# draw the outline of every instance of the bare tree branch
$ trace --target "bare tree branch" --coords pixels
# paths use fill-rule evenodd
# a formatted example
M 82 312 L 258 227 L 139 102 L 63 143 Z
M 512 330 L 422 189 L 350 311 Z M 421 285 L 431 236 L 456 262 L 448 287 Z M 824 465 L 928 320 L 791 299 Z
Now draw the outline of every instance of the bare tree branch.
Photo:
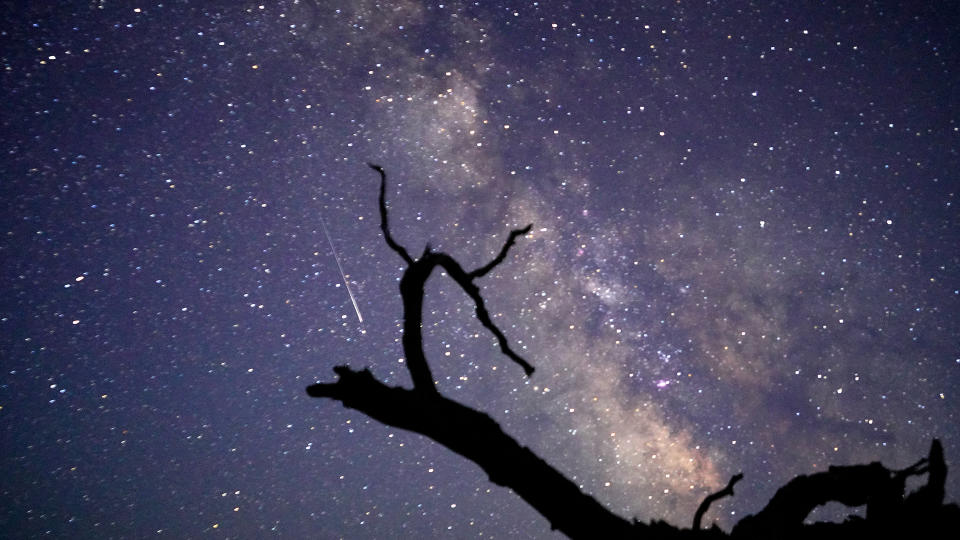
M 524 369 L 525 375 L 530 376 L 534 371 L 534 367 L 512 350 L 506 337 L 498 327 L 492 322 L 478 287 L 473 284 L 473 279 L 484 275 L 505 260 L 508 250 L 515 242 L 516 237 L 530 232 L 532 224 L 523 229 L 513 230 L 496 258 L 488 264 L 470 273 L 465 272 L 459 263 L 449 255 L 431 251 L 430 246 L 426 246 L 422 255 L 414 261 L 405 248 L 394 240 L 389 228 L 385 198 L 386 174 L 381 165 L 367 164 L 381 175 L 379 202 L 382 231 L 388 246 L 396 252 L 409 264 L 401 279 L 400 287 L 404 308 L 404 326 L 403 343 L 407 366 L 416 389 L 436 392 L 434 380 L 422 347 L 422 310 L 425 283 L 436 266 L 442 266 L 476 304 L 476 315 L 481 322 L 497 339 L 501 351 Z
M 923 507 L 934 508 L 942 505 L 945 495 L 945 486 L 948 469 L 944 457 L 944 452 L 942 444 L 938 439 L 933 439 L 928 456 L 910 469 L 917 468 L 920 474 L 928 473 L 928 483 L 909 496 L 908 501 L 912 504 L 918 504 Z M 922 462 L 924 467 L 919 467 Z
M 894 481 L 904 483 L 907 477 L 920 475 L 928 473 L 928 458 L 922 458 L 912 465 L 904 469 L 891 471 L 893 474 Z
M 532 229 L 532 224 L 528 224 L 525 228 L 521 229 L 512 230 L 506 242 L 497 256 L 488 264 L 469 273 L 470 279 L 481 277 L 490 271 L 504 260 L 510 247 L 515 243 L 515 237 L 526 234 Z
M 492 322 L 478 287 L 472 283 L 473 273 L 469 274 L 465 273 L 461 266 L 451 257 L 445 254 L 437 253 L 438 262 L 447 272 L 475 302 L 476 308 L 475 312 L 481 323 L 497 338 L 501 352 L 523 368 L 527 376 L 531 376 L 536 369 L 512 350 L 507 339 L 500 329 Z M 511 242 L 510 241 L 500 254 L 504 255 Z M 517 235 L 511 232 L 511 239 Z M 514 231 L 515 233 L 522 234 L 522 232 Z M 501 261 L 504 257 L 498 257 Z
M 725 488 L 719 491 L 709 495 L 704 499 L 696 511 L 693 522 L 693 530 L 700 530 L 701 526 L 702 518 L 713 502 L 721 498 L 734 495 L 733 486 L 743 478 L 743 473 L 738 473 L 732 477 Z
M 415 432 L 426 436 L 479 465 L 488 475 L 491 482 L 511 489 L 548 520 L 552 528 L 572 538 L 607 538 L 614 539 L 639 538 L 650 528 L 642 523 L 632 523 L 612 513 L 592 497 L 583 493 L 578 486 L 503 431 L 497 422 L 487 415 L 435 393 L 387 386 L 375 379 L 368 370 L 355 371 L 343 365 L 333 369 L 340 377 L 337 382 L 311 385 L 306 389 L 309 396 L 337 399 L 347 407 L 359 411 L 387 425 Z
M 404 247 L 400 245 L 393 239 L 389 229 L 386 202 L 385 203 L 386 175 L 384 170 L 381 166 L 371 163 L 367 164 L 381 175 L 381 181 L 379 195 L 379 206 L 381 221 L 381 228 L 388 246 L 400 255 L 407 264 L 412 264 L 413 260 Z
M 415 388 L 428 391 L 436 391 L 431 371 L 423 351 L 422 338 L 422 314 L 424 290 L 426 282 L 435 267 L 440 265 L 454 281 L 458 283 L 461 287 L 474 302 L 478 319 L 497 338 L 501 351 L 512 360 L 522 367 L 527 376 L 533 375 L 534 367 L 512 350 L 506 337 L 492 321 L 478 288 L 456 260 L 444 253 L 431 252 L 428 248 L 420 258 L 410 264 L 400 281 L 400 288 L 404 309 L 404 326 L 403 343 L 407 367 L 411 374 Z
M 502 331 L 493 323 L 474 279 L 484 276 L 504 260 L 517 237 L 530 232 L 532 225 L 512 231 L 497 256 L 489 263 L 468 273 L 451 255 L 432 251 L 428 245 L 416 261 L 390 234 L 385 198 L 386 174 L 381 166 L 368 164 L 381 175 L 379 202 L 382 232 L 388 245 L 408 264 L 399 283 L 404 312 L 403 346 L 414 389 L 385 386 L 367 370 L 355 371 L 344 365 L 333 368 L 340 378 L 335 382 L 314 384 L 306 388 L 309 396 L 334 399 L 383 423 L 425 435 L 479 465 L 496 484 L 510 488 L 550 522 L 551 527 L 573 538 L 723 538 L 727 535 L 715 527 L 702 531 L 702 518 L 714 501 L 733 494 L 733 487 L 744 475 L 734 475 L 724 489 L 707 496 L 696 511 L 692 529 L 679 529 L 660 521 L 649 525 L 620 518 L 582 491 L 562 474 L 504 432 L 490 416 L 439 395 L 423 350 L 422 314 L 425 285 L 434 268 L 440 266 L 475 302 L 477 319 L 498 339 L 501 351 L 531 375 L 535 368 L 513 351 Z M 838 467 L 807 476 L 798 476 L 779 489 L 763 510 L 738 522 L 730 535 L 734 538 L 766 538 L 823 537 L 822 531 L 828 530 L 836 537 L 880 537 L 893 531 L 907 533 L 944 531 L 960 522 L 960 507 L 943 504 L 947 468 L 939 440 L 934 440 L 928 457 L 903 470 L 891 470 L 878 463 Z M 867 505 L 867 517 L 859 522 L 807 526 L 803 522 L 814 508 L 832 500 L 850 506 Z M 906 478 L 929 473 L 928 484 L 904 499 Z
M 796 477 L 779 489 L 765 507 L 758 513 L 744 518 L 735 525 L 733 532 L 734 536 L 753 537 L 785 537 L 796 533 L 812 510 L 818 506 L 834 501 L 852 507 L 866 505 L 866 519 L 875 525 L 896 522 L 902 515 L 905 481 L 908 476 L 923 474 L 925 459 L 902 471 L 894 471 L 875 461 L 866 465 L 830 466 L 827 471 Z

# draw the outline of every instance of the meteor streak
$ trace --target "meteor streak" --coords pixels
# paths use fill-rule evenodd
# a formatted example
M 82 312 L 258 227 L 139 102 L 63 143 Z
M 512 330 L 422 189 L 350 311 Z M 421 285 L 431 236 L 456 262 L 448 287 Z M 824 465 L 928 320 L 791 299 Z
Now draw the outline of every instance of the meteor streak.
M 360 323 L 363 323 L 363 319 L 359 309 L 358 304 L 348 282 L 342 267 L 341 262 L 331 237 L 326 227 L 322 217 L 318 216 L 321 224 L 322 229 L 327 239 L 336 262 L 339 271 L 357 316 Z

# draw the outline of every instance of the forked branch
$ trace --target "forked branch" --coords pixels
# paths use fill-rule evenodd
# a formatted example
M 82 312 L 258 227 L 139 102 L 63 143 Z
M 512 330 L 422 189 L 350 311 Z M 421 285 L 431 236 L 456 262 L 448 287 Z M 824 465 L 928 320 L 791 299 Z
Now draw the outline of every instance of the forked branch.
M 643 524 L 630 522 L 614 514 L 530 450 L 505 433 L 490 416 L 435 393 L 387 386 L 375 379 L 368 370 L 355 371 L 345 366 L 338 366 L 333 369 L 340 376 L 336 382 L 315 384 L 307 388 L 308 396 L 337 399 L 345 406 L 359 411 L 384 424 L 424 435 L 472 461 L 483 469 L 492 483 L 509 488 L 549 521 L 551 527 L 573 539 L 606 538 L 615 539 L 642 538 L 648 527 Z
M 502 353 L 521 366 L 528 377 L 533 374 L 535 368 L 511 348 L 505 335 L 492 321 L 479 290 L 472 280 L 486 274 L 505 260 L 510 247 L 515 243 L 516 237 L 527 233 L 532 229 L 532 224 L 522 229 L 513 230 L 498 254 L 489 264 L 467 273 L 453 257 L 441 252 L 433 252 L 428 245 L 421 256 L 414 261 L 405 248 L 395 241 L 390 230 L 386 202 L 386 174 L 382 167 L 372 164 L 367 164 L 379 173 L 381 178 L 379 204 L 382 231 L 388 246 L 401 256 L 408 264 L 399 284 L 404 307 L 404 330 L 403 341 L 406 363 L 416 389 L 425 391 L 436 392 L 434 381 L 422 347 L 422 312 L 425 283 L 436 266 L 441 266 L 475 303 L 477 319 L 496 337 Z

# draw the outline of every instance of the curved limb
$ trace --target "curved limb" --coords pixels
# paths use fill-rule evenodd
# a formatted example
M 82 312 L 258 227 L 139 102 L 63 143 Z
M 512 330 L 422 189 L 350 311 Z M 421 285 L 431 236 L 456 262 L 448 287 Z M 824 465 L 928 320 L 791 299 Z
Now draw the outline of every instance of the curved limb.
M 535 368 L 512 350 L 506 337 L 498 327 L 492 322 L 478 287 L 472 282 L 475 271 L 467 274 L 454 258 L 442 253 L 436 253 L 437 261 L 448 273 L 474 301 L 476 308 L 475 313 L 482 324 L 497 338 L 501 352 L 523 368 L 527 376 L 531 376 Z M 505 256 L 506 251 L 515 236 L 524 232 L 515 230 L 511 235 L 511 239 L 500 254 Z M 498 256 L 497 264 L 503 260 L 503 256 Z M 491 263 L 491 269 L 495 264 Z M 529 230 L 529 226 L 524 230 Z
M 398 244 L 393 238 L 389 230 L 387 210 L 385 199 L 386 181 L 386 175 L 384 170 L 381 166 L 368 162 L 368 166 L 378 172 L 381 177 L 381 181 L 379 193 L 379 208 L 381 220 L 380 226 L 388 246 L 401 256 L 408 265 L 414 262 L 404 247 Z
M 484 266 L 474 270 L 468 274 L 471 279 L 485 275 L 504 260 L 510 247 L 514 244 L 517 236 L 527 234 L 532 228 L 532 224 L 528 224 L 524 229 L 516 229 L 511 231 L 507 240 L 499 253 L 491 262 Z
M 693 522 L 693 530 L 700 530 L 703 516 L 709 508 L 712 503 L 721 498 L 734 495 L 733 486 L 743 478 L 743 473 L 738 473 L 732 477 L 725 488 L 709 495 L 704 499 L 696 511 Z

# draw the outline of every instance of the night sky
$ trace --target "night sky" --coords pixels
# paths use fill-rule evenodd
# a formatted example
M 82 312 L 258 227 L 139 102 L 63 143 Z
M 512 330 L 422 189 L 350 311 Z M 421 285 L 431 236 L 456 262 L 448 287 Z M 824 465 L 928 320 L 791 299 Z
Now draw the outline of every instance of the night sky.
M 960 212 L 960 42 L 960 10 L 952 2 L 718 2 L 263 2 L 12 2 L 0 27 L 3 111 L 0 138 L 0 291 L 0 530 L 4 536 L 117 537 L 457 538 L 556 537 L 546 521 L 510 491 L 493 485 L 476 465 L 420 436 L 384 426 L 336 402 L 306 397 L 306 385 L 334 380 L 333 365 L 367 366 L 386 384 L 411 386 L 401 347 L 400 258 L 383 243 L 377 207 L 379 178 L 366 161 L 386 168 L 392 235 L 415 255 L 428 243 L 472 269 L 493 259 L 510 229 L 535 224 L 494 272 L 478 281 L 494 320 L 537 372 L 528 380 L 475 318 L 470 298 L 438 271 L 427 286 L 424 347 L 442 394 L 487 412 L 509 432 L 621 516 L 689 526 L 699 500 L 742 470 L 746 478 L 706 516 L 725 528 L 758 509 L 789 479 L 834 465 L 875 462 L 902 469 L 926 455 L 932 437 L 942 438 L 951 472 L 947 500 L 960 494 Z

